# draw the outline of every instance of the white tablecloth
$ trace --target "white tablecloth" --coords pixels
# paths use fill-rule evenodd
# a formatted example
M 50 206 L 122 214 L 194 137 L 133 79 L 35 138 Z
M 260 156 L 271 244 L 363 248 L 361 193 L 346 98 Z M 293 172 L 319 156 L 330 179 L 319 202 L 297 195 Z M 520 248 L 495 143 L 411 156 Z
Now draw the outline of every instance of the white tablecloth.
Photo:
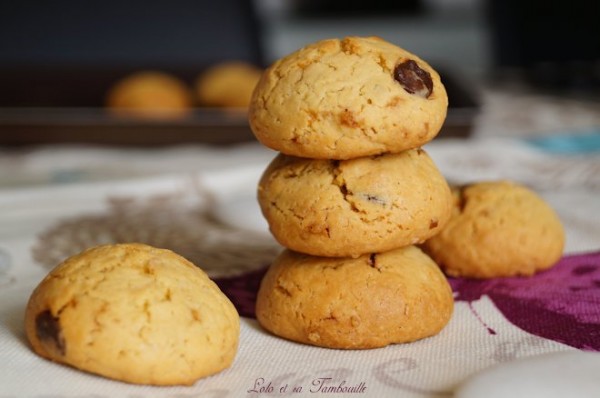
M 131 385 L 106 379 L 43 360 L 30 350 L 23 331 L 24 308 L 31 291 L 51 267 L 67 256 L 94 244 L 116 241 L 136 240 L 174 249 L 208 271 L 211 276 L 229 283 L 229 294 L 255 289 L 257 277 L 280 248 L 267 233 L 253 198 L 258 177 L 275 153 L 252 143 L 232 148 L 183 147 L 160 150 L 128 150 L 58 147 L 22 152 L 5 151 L 0 154 L 0 367 L 0 397 L 206 397 L 313 396 L 326 393 L 319 386 L 354 387 L 353 393 L 335 395 L 382 397 L 451 397 L 455 389 L 473 374 L 492 365 L 542 353 L 583 349 L 597 351 L 599 347 L 582 347 L 578 339 L 560 339 L 531 330 L 498 304 L 507 290 L 496 284 L 484 285 L 477 296 L 460 297 L 466 293 L 456 284 L 457 305 L 450 324 L 438 335 L 418 342 L 365 351 L 328 350 L 289 342 L 265 333 L 253 318 L 242 317 L 240 349 L 232 368 L 187 387 L 156 387 Z M 486 179 L 512 179 L 529 185 L 553 206 L 563 220 L 567 230 L 566 263 L 560 267 L 580 267 L 577 255 L 600 251 L 600 165 L 598 153 L 560 154 L 546 152 L 515 138 L 476 137 L 470 140 L 436 140 L 425 147 L 450 181 L 461 183 Z M 518 285 L 513 296 L 535 307 L 544 298 L 528 295 L 529 288 Z M 243 210 L 226 225 L 215 221 L 219 214 L 230 214 L 224 205 Z M 599 311 L 589 313 L 584 321 L 600 330 Z M 572 316 L 568 309 L 545 306 L 555 316 Z M 584 258 L 588 265 L 600 269 L 598 254 Z M 590 309 L 600 307 L 600 295 L 591 295 Z M 246 312 L 251 313 L 251 299 L 245 298 Z M 254 274 L 254 280 L 244 284 L 244 275 Z

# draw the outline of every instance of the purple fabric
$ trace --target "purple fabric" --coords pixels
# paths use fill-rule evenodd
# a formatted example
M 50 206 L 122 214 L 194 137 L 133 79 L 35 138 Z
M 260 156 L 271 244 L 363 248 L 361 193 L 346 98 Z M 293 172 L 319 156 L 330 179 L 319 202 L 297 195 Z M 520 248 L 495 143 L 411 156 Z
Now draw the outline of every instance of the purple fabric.
M 600 351 L 600 252 L 565 256 L 553 268 L 530 277 L 517 277 L 480 280 L 454 278 L 448 279 L 456 295 L 455 300 L 471 303 L 486 295 L 490 298 L 498 309 L 511 323 L 532 334 L 566 344 L 583 350 Z M 223 291 L 233 302 L 241 316 L 255 318 L 254 307 L 259 286 L 267 268 L 235 277 L 214 280 Z M 485 325 L 482 320 L 482 327 L 486 327 L 491 334 L 496 332 Z
M 251 318 L 255 318 L 255 306 L 257 293 L 262 279 L 268 268 L 266 265 L 264 268 L 241 275 L 233 277 L 213 279 L 223 292 L 233 303 L 241 316 Z
M 455 301 L 472 302 L 486 295 L 490 298 L 498 309 L 511 323 L 532 334 L 566 344 L 584 350 L 600 351 L 600 252 L 590 253 L 563 257 L 553 268 L 530 277 L 516 277 L 481 280 L 451 278 L 450 282 L 456 294 Z

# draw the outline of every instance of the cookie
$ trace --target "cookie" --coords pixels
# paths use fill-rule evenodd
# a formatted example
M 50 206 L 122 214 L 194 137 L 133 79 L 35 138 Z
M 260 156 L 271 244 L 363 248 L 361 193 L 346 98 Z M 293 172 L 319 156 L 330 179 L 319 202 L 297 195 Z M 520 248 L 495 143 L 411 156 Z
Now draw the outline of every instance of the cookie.
M 445 224 L 450 217 L 452 198 L 448 184 L 426 152 L 420 148 L 399 153 L 339 161 L 298 158 L 280 154 L 270 164 L 259 181 L 258 192 L 258 202 L 272 234 L 280 244 L 293 250 L 313 255 L 331 257 L 355 257 L 365 253 L 379 252 L 422 242 L 437 233 Z
M 273 63 L 264 73 L 254 92 L 249 112 L 249 123 L 257 139 L 265 146 L 289 155 L 320 159 L 346 159 L 388 153 L 396 153 L 424 145 L 437 135 L 446 117 L 448 101 L 446 92 L 437 72 L 419 57 L 379 38 L 373 37 L 347 37 L 341 40 L 330 39 L 311 44 Z
M 555 264 L 562 256 L 565 240 L 565 233 L 560 219 L 551 207 L 533 191 L 519 184 L 507 181 L 489 181 L 453 188 L 454 204 L 452 215 L 450 220 L 440 233 L 425 242 L 423 248 L 443 269 L 448 275 L 475 278 L 487 278 L 529 275 L 548 268 Z
M 138 117 L 152 119 L 169 119 L 182 117 L 188 114 L 192 108 L 192 92 L 184 83 L 176 77 L 166 73 L 155 71 L 141 71 L 128 76 L 117 82 L 107 93 L 106 105 L 111 112 L 121 116 Z
M 195 91 L 197 99 L 200 105 L 211 107 L 240 108 L 246 108 L 249 106 L 253 91 L 262 74 L 262 69 L 251 64 L 239 61 L 217 63 L 201 73 L 198 77 L 195 83 Z
M 69 258 L 52 270 L 33 292 L 28 303 L 25 316 L 25 331 L 34 352 L 45 358 L 89 372 L 129 383 L 159 385 L 192 384 L 200 378 L 219 372 L 232 364 L 237 351 L 239 336 L 239 317 L 234 306 L 202 270 L 175 253 L 141 244 L 118 244 L 95 247 Z
M 357 258 L 330 258 L 316 257 L 286 250 L 272 264 L 261 283 L 257 298 L 256 315 L 259 322 L 265 329 L 278 336 L 297 342 L 329 348 L 348 349 L 366 349 L 418 340 L 439 333 L 450 320 L 453 310 L 453 296 L 449 284 L 437 265 L 416 246 L 408 246 L 379 254 L 367 254 Z

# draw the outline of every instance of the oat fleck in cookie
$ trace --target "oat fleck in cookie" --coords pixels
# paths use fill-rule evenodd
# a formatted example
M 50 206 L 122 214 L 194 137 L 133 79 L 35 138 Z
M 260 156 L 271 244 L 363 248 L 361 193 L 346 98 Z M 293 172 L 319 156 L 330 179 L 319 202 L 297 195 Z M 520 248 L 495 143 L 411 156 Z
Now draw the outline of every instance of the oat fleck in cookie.
M 414 245 L 378 254 L 366 254 L 356 259 L 316 257 L 286 250 L 274 262 L 263 279 L 257 296 L 256 317 L 263 327 L 274 334 L 287 339 L 307 344 L 330 348 L 349 349 L 367 349 L 385 346 L 390 344 L 410 342 L 437 334 L 447 325 L 453 312 L 453 298 L 451 289 L 444 275 L 433 261 Z
M 25 323 L 26 334 L 34 351 L 42 357 L 92 373 L 129 383 L 160 385 L 192 384 L 198 379 L 218 372 L 230 366 L 236 355 L 239 337 L 239 317 L 233 305 L 201 269 L 171 251 L 140 244 L 118 244 L 95 247 L 69 258 L 52 270 L 32 293 L 26 310 Z
M 533 191 L 519 184 L 508 181 L 487 181 L 453 188 L 454 202 L 453 214 L 447 225 L 435 236 L 424 243 L 423 248 L 444 270 L 448 275 L 475 278 L 487 278 L 529 275 L 548 268 L 555 264 L 562 256 L 565 240 L 565 233 L 560 219 L 551 207 Z
M 365 253 L 385 251 L 412 244 L 420 243 L 437 233 L 445 224 L 450 217 L 452 198 L 448 184 L 426 152 L 420 148 L 399 153 L 341 161 L 304 159 L 279 154 L 272 162 L 263 174 L 258 186 L 258 200 L 273 235 L 282 245 L 293 250 L 318 256 L 337 257 L 355 257 Z
M 277 61 L 266 70 L 254 91 L 249 112 L 250 125 L 257 139 L 266 146 L 289 155 L 321 159 L 346 159 L 386 153 L 396 153 L 424 145 L 437 135 L 446 117 L 448 102 L 446 91 L 437 72 L 419 57 L 379 38 L 373 37 L 347 37 L 343 39 L 330 39 L 311 44 Z

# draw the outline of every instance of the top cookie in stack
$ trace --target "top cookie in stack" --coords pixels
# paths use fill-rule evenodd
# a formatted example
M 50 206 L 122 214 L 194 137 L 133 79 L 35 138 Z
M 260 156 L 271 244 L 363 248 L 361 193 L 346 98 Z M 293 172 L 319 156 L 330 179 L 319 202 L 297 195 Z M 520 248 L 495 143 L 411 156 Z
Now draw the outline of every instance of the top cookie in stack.
M 436 136 L 446 116 L 447 96 L 438 74 L 425 62 L 416 56 L 379 38 L 348 37 L 343 39 L 330 39 L 311 44 L 277 61 L 266 70 L 254 91 L 249 113 L 250 125 L 259 142 L 281 153 L 266 170 L 259 184 L 258 199 L 273 236 L 284 246 L 298 252 L 327 257 L 357 257 L 366 253 L 381 252 L 423 242 L 438 232 L 449 219 L 452 200 L 448 184 L 425 151 L 419 148 Z
M 307 46 L 277 61 L 264 73 L 255 90 L 249 112 L 250 125 L 257 139 L 266 146 L 288 155 L 308 158 L 340 160 L 387 153 L 396 153 L 424 145 L 437 135 L 445 119 L 448 104 L 446 92 L 436 71 L 417 56 L 379 38 L 348 37 L 341 40 L 337 39 L 324 40 Z

